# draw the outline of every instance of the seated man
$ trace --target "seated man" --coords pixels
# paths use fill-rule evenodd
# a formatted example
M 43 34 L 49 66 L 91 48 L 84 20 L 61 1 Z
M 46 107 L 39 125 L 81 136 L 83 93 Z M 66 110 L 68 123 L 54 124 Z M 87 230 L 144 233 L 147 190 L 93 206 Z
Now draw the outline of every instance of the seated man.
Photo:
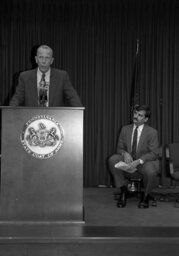
M 128 179 L 133 177 L 133 178 L 141 176 L 143 181 L 144 187 L 144 192 L 139 203 L 138 208 L 149 208 L 149 198 L 153 188 L 156 186 L 156 178 L 159 171 L 159 148 L 158 135 L 157 131 L 153 128 L 146 124 L 151 115 L 149 107 L 145 105 L 137 105 L 134 110 L 133 115 L 133 124 L 130 124 L 123 127 L 119 136 L 117 146 L 117 150 L 116 154 L 112 155 L 108 160 L 109 169 L 113 176 L 115 185 L 120 194 L 120 197 L 118 203 L 118 207 L 125 207 L 127 198 L 127 191 Z

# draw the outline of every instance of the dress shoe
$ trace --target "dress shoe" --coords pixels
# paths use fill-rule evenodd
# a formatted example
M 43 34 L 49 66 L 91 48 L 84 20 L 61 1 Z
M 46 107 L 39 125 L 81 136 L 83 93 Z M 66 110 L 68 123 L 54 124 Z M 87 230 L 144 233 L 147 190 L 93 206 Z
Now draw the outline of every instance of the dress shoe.
M 148 208 L 149 206 L 149 195 L 143 195 L 141 201 L 139 203 L 138 207 L 141 208 Z
M 152 201 L 151 204 L 152 207 L 157 207 L 157 201 L 156 197 L 155 197 L 151 195 L 149 195 L 149 201 Z
M 127 188 L 125 187 L 121 187 L 121 193 L 117 203 L 117 207 L 122 208 L 124 208 L 126 206 L 127 198 Z

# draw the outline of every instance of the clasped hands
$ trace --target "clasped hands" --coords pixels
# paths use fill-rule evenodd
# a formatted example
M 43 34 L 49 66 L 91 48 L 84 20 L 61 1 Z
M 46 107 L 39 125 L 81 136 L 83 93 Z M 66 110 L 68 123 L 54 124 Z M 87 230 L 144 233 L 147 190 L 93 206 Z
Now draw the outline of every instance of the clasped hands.
M 125 152 L 123 153 L 124 161 L 127 165 L 128 163 L 129 169 L 133 170 L 132 169 L 138 168 L 137 167 L 140 163 L 139 159 L 137 160 L 133 160 L 132 156 L 127 152 Z

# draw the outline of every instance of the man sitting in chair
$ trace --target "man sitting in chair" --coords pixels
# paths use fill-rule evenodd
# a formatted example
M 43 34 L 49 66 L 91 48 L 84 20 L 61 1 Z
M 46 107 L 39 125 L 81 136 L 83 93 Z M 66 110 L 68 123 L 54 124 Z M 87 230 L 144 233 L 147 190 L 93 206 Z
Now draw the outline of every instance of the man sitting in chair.
M 146 124 L 151 115 L 149 107 L 145 105 L 138 105 L 134 108 L 133 115 L 133 124 L 127 125 L 123 127 L 121 131 L 118 139 L 117 148 L 117 152 L 108 159 L 109 169 L 113 176 L 115 185 L 120 196 L 119 198 L 118 205 L 120 207 L 125 207 L 127 199 L 127 186 L 130 178 L 142 177 L 144 187 L 144 191 L 142 196 L 138 205 L 139 208 L 149 208 L 149 202 L 150 194 L 155 186 L 156 186 L 157 176 L 159 172 L 159 151 L 158 132 L 153 128 Z

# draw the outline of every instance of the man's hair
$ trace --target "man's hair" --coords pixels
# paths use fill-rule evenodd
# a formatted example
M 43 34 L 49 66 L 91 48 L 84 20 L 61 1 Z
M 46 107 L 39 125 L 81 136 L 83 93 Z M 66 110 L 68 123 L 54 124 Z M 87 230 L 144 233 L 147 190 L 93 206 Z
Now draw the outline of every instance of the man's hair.
M 47 49 L 51 51 L 52 56 L 53 58 L 53 52 L 52 48 L 47 45 L 40 45 L 37 49 L 37 54 L 38 52 L 38 51 L 40 48 L 45 49 Z
M 142 111 L 140 110 L 145 111 L 145 116 L 146 118 L 150 118 L 151 116 L 151 112 L 149 106 L 145 105 L 135 105 L 134 107 L 134 111 L 133 109 L 134 113 L 136 111 Z

